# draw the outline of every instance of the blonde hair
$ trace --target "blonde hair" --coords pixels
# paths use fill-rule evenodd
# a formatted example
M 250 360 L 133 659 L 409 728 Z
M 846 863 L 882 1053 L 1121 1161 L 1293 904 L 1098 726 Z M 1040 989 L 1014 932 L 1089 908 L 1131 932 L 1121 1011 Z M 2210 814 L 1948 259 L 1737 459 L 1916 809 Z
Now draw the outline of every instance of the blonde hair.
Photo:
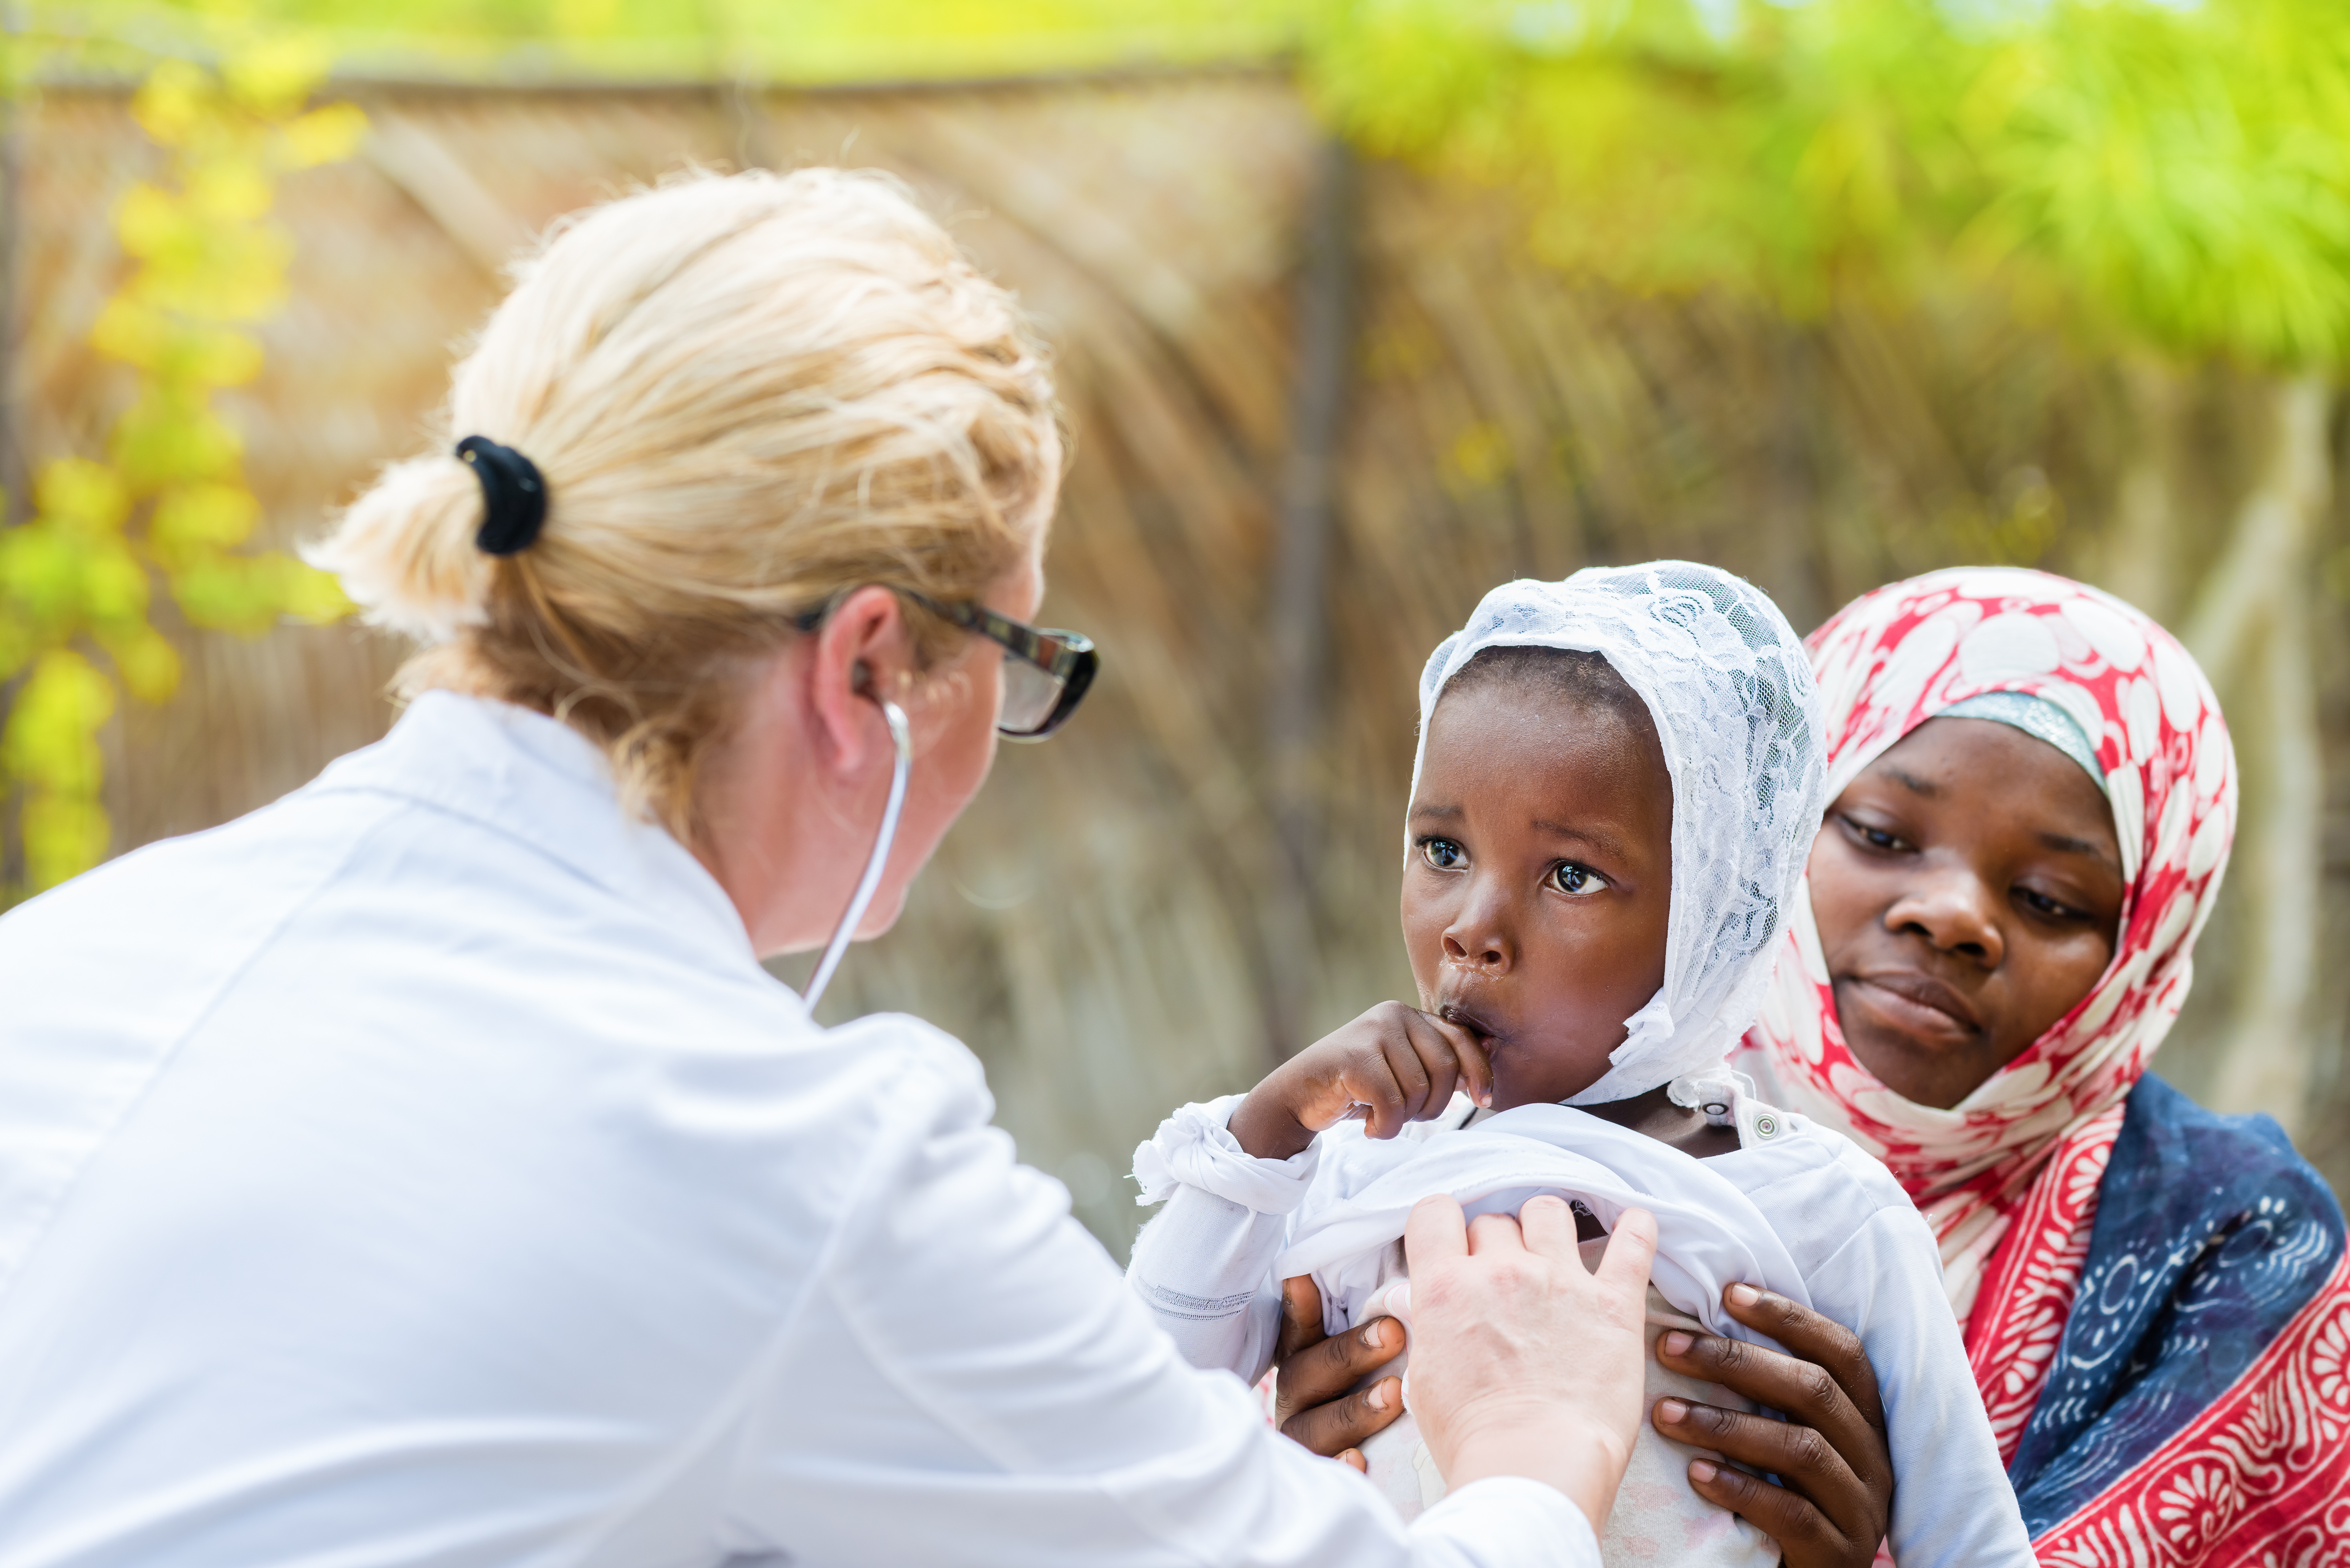
M 810 168 L 789 174 L 696 175 L 597 207 L 559 225 L 455 369 L 446 416 L 451 437 L 480 434 L 522 452 L 543 473 L 549 500 L 543 532 L 518 555 L 493 557 L 474 544 L 485 510 L 477 473 L 445 447 L 390 467 L 307 556 L 337 576 L 369 619 L 425 640 L 395 682 L 400 698 L 440 688 L 504 700 L 561 718 L 606 748 L 627 802 L 691 843 L 696 766 L 732 721 L 740 672 L 840 595 L 872 582 L 966 601 L 1014 568 L 1050 519 L 1064 448 L 1044 354 L 1009 295 L 980 274 L 895 180 L 875 173 Z M 921 662 L 936 659 L 962 634 L 901 597 Z

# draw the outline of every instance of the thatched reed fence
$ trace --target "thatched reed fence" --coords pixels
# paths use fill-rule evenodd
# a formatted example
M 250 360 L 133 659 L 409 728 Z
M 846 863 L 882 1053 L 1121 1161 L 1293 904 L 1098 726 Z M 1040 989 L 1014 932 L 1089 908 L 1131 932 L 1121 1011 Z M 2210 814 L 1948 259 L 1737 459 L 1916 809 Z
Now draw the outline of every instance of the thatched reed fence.
M 280 202 L 300 247 L 290 308 L 266 327 L 267 372 L 231 400 L 277 539 L 305 535 L 380 462 L 414 448 L 454 342 L 486 312 L 511 248 L 557 214 L 681 166 L 843 161 L 897 170 L 1046 322 L 1077 437 L 1044 618 L 1093 631 L 1107 662 L 1090 711 L 1050 747 L 1006 749 L 991 786 L 946 846 L 897 932 L 853 957 L 826 1011 L 913 1010 L 962 1034 L 983 1056 L 1024 1156 L 1068 1182 L 1084 1219 L 1121 1251 L 1136 1215 L 1119 1175 L 1134 1141 L 1180 1099 L 1244 1086 L 1275 1056 L 1381 997 L 1410 994 L 1395 929 L 1399 835 L 1420 659 L 1495 580 L 1669 553 L 1719 561 L 1769 587 L 1801 627 L 1886 577 L 1965 559 L 2023 559 L 2116 584 L 2165 617 L 2182 616 L 2271 441 L 2264 389 L 2229 372 L 2110 363 L 1985 297 L 1792 325 L 1722 299 L 1638 300 L 1574 286 L 1523 256 L 1520 217 L 1497 198 L 1331 157 L 1285 82 L 1234 75 L 864 93 L 354 89 L 376 125 L 363 159 L 289 179 Z M 390 722 L 380 690 L 400 651 L 356 628 L 286 628 L 258 641 L 186 634 L 187 687 L 167 708 L 125 711 L 109 735 L 119 847 L 214 824 L 286 791 Z M 16 435 L 27 458 L 95 449 L 124 386 L 85 345 L 91 317 L 121 265 L 106 219 L 113 196 L 151 161 L 119 92 L 51 90 L 23 115 Z M 2193 1091 L 2226 1090 L 2247 1048 L 2280 1062 L 2299 1137 L 2341 1186 L 2350 1179 L 2342 967 L 2322 964 L 2292 1039 L 2237 1041 L 2242 879 L 2208 939 L 2201 988 L 2160 1065 Z M 2309 663 L 2323 678 L 2322 954 L 2340 950 L 2346 923 L 2350 678 L 2340 600 L 2325 599 Z M 1291 432 L 1320 426 L 1330 445 L 1300 460 Z M 2323 524 L 2335 561 L 2345 534 L 2338 505 Z

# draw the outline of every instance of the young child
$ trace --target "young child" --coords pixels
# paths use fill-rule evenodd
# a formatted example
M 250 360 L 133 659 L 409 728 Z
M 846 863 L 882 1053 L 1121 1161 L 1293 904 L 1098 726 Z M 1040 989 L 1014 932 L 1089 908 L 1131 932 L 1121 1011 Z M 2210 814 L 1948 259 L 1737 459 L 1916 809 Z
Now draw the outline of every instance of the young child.
M 1430 658 L 1420 683 L 1420 747 L 1409 808 L 1401 919 L 1421 1008 L 1378 1007 L 1284 1064 L 1248 1095 L 1180 1108 L 1136 1155 L 1143 1203 L 1172 1199 L 1137 1241 L 1128 1279 L 1193 1362 L 1261 1378 L 1273 1356 L 1284 1278 L 1311 1275 L 1333 1334 L 1398 1304 L 1405 1219 L 1419 1199 L 1449 1192 L 1471 1213 L 1513 1212 L 1539 1191 L 1570 1197 L 1602 1231 L 1635 1204 L 1657 1217 L 1649 1341 L 1676 1326 L 1757 1340 L 1721 1309 L 1723 1289 L 1740 1282 L 1774 1291 L 1852 1327 L 1866 1347 L 1884 1398 L 1896 1476 L 1889 1541 L 1901 1568 L 2033 1561 L 1941 1284 L 1932 1235 L 1889 1173 L 1844 1137 L 1758 1102 L 1722 1063 L 1755 1012 L 1824 805 L 1819 701 L 1802 648 L 1776 607 L 1752 586 L 1708 566 L 1664 562 L 1498 587 Z M 1645 1423 L 1601 1543 L 1607 1562 L 1772 1565 L 1780 1554 L 1766 1536 L 1692 1491 L 1682 1451 Z M 1445 1484 L 1411 1424 L 1407 1369 L 1404 1417 L 1364 1447 L 1373 1479 L 1408 1517 L 1442 1495 Z M 1648 1392 L 1739 1407 L 1734 1397 L 1650 1362 Z

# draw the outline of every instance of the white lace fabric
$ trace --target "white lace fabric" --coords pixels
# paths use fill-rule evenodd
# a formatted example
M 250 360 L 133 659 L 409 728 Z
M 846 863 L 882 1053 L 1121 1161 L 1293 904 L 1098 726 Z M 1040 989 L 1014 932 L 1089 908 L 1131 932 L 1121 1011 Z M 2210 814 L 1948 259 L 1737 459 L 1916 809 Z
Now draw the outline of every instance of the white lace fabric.
M 1622 1099 L 1689 1076 L 1710 1077 L 1758 1011 L 1776 950 L 1773 943 L 1797 888 L 1825 805 L 1824 719 L 1818 693 L 1803 645 L 1775 605 L 1752 585 L 1714 567 L 1664 560 L 1623 568 L 1587 568 L 1560 582 L 1513 581 L 1488 593 L 1466 625 L 1434 649 L 1421 676 L 1419 739 L 1411 784 L 1416 795 L 1431 716 L 1448 682 L 1481 651 L 1496 647 L 1541 647 L 1599 653 L 1648 707 L 1672 781 L 1671 900 L 1663 983 L 1653 999 L 1627 1020 L 1627 1039 L 1611 1054 L 1609 1071 L 1567 1102 L 1582 1106 Z

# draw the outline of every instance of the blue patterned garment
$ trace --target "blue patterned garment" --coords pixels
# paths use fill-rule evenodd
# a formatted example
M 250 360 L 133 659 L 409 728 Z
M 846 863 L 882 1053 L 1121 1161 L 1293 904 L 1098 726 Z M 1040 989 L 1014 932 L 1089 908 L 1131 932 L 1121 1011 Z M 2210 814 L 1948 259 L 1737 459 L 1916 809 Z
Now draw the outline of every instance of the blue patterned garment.
M 2266 1116 L 2230 1116 L 2210 1112 L 2149 1073 L 2133 1089 L 2099 1193 L 2090 1249 L 2054 1366 L 2009 1469 L 2028 1525 L 2036 1540 L 2093 1503 L 2215 1403 L 2236 1395 L 2241 1376 L 2327 1286 L 2345 1253 L 2345 1217 L 2324 1181 Z

